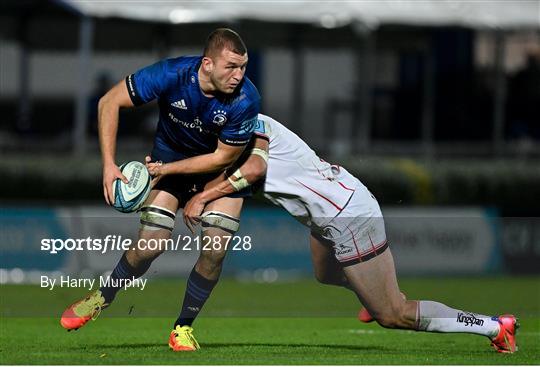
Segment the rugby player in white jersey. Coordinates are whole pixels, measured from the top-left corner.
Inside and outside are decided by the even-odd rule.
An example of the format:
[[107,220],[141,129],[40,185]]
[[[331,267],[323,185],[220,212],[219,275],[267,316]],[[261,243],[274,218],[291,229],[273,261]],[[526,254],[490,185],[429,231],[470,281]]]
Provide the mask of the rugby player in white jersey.
[[487,316],[451,308],[438,302],[421,300],[407,300],[399,291],[392,254],[387,242],[382,214],[376,199],[362,183],[343,168],[326,162],[319,158],[311,148],[295,134],[278,122],[267,116],[259,114],[254,145],[247,160],[233,173],[214,182],[215,186],[207,188],[193,197],[184,208],[184,220],[191,229],[198,223],[205,205],[213,200],[242,189],[265,178],[261,188],[263,196],[274,204],[283,208],[311,230],[310,242],[316,278],[323,283],[341,285],[353,290],[366,308],[365,316],[371,315],[382,327],[444,333],[469,333],[487,336],[491,341],[491,345],[499,352],[511,353],[516,351],[515,333],[519,325],[514,315]]

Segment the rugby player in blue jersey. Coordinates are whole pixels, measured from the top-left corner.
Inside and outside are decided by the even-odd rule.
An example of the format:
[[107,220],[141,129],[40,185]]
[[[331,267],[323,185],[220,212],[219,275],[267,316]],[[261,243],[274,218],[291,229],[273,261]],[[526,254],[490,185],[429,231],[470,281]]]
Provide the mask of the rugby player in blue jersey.
[[[196,192],[203,190],[204,185],[237,160],[252,136],[260,106],[260,97],[256,88],[244,75],[248,59],[246,46],[238,34],[230,29],[220,28],[209,34],[203,56],[166,59],[144,68],[129,76],[115,86],[99,100],[98,125],[103,167],[103,193],[107,204],[113,203],[112,184],[117,178],[127,182],[115,162],[115,151],[119,108],[141,105],[157,99],[160,113],[153,149],[147,160],[155,185],[141,211],[139,239],[170,239],[178,207],[183,207]],[[215,251],[224,252],[226,246],[215,246],[219,250],[202,251],[189,277],[182,309],[169,338],[169,346],[176,351],[198,349],[198,344],[193,336],[191,324],[208,298],[220,275],[215,265],[216,257],[222,261],[224,256],[216,256]],[[219,237],[223,241],[238,229],[243,197],[250,194],[245,190],[212,202],[206,207],[203,222],[205,226],[204,236]],[[113,281],[67,308],[61,318],[61,325],[68,330],[76,330],[95,317],[113,301],[121,283]],[[112,280],[132,279],[142,276],[148,269],[152,261],[162,253],[164,248],[153,250],[134,248],[124,253],[111,275]]]

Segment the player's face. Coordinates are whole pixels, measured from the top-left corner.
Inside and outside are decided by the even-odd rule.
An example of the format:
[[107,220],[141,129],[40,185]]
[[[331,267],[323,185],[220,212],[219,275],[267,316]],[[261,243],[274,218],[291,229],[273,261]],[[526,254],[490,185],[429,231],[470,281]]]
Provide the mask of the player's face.
[[213,67],[210,75],[210,79],[215,88],[219,91],[228,94],[233,93],[235,89],[242,80],[244,76],[248,60],[247,54],[241,55],[235,53],[225,48],[222,51],[220,55],[212,59],[213,63]]

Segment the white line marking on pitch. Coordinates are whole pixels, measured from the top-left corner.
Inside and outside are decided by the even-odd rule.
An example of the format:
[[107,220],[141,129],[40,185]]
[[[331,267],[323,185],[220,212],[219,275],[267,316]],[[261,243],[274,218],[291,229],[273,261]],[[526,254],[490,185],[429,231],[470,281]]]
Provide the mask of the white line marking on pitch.
[[378,333],[380,334],[387,333],[384,331],[369,330],[359,329],[349,329],[348,331],[349,333],[358,334],[374,334]]
[[[389,331],[381,330],[375,330],[355,329],[349,329],[348,331],[349,333],[358,334],[385,334],[390,333]],[[416,333],[415,331],[411,330],[392,330],[391,333],[402,333],[411,334]]]
[[[389,333],[389,331],[381,330],[375,330],[355,329],[351,329],[347,330],[349,333],[358,334],[384,334]],[[535,336],[540,335],[540,331],[518,331],[518,337],[521,335],[531,335]],[[411,334],[416,332],[409,330],[395,330],[391,332],[394,333],[399,332],[403,333],[407,333]]]

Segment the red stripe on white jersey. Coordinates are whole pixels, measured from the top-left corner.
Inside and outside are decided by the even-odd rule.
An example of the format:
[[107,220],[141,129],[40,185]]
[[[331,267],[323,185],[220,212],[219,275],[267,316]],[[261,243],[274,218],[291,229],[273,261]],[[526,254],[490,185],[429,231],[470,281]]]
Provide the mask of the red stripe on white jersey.
[[331,204],[337,209],[340,211],[344,209],[342,208],[336,204],[331,200],[318,192],[310,187],[299,181],[295,179],[296,181],[317,195],[325,200]]
[[359,250],[355,239],[354,236],[353,232],[351,231],[349,227],[347,227],[347,228],[351,234],[354,245],[356,249],[357,253],[358,256],[356,257],[360,257],[361,255]]
[[342,183],[338,181],[338,184],[344,188],[345,189],[349,191],[353,191],[354,192],[355,190],[350,188],[346,186]]
[[360,259],[365,256],[378,251],[380,249],[386,245],[387,241],[386,239],[379,244],[377,246],[376,244],[374,248],[367,250],[363,252],[358,255],[354,255],[349,257],[340,258],[340,262],[346,261],[354,259]]
[[372,247],[375,252],[376,249],[374,245],[370,235],[369,234],[368,232],[368,237],[370,241]]

